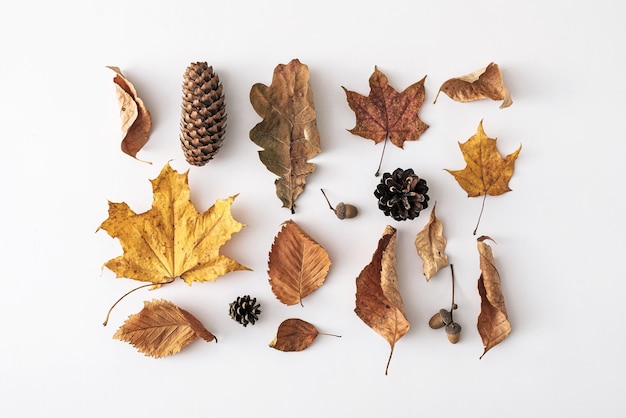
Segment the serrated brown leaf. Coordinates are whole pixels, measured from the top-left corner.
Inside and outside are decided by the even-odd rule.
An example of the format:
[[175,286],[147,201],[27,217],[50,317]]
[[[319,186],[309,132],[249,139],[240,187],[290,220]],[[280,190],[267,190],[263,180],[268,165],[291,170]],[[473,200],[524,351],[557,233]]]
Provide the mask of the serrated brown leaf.
[[356,114],[356,126],[349,131],[353,134],[372,140],[377,144],[388,138],[395,145],[402,148],[406,141],[416,141],[429,126],[419,119],[418,114],[425,97],[424,78],[418,82],[411,85],[399,94],[389,83],[387,76],[376,67],[369,80],[370,92],[367,97],[342,87],[345,92],[349,106]]
[[295,318],[291,318],[284,321],[280,324],[275,338],[270,342],[269,346],[278,350],[286,352],[302,351],[310,346],[319,334],[319,333],[315,326],[303,320]]
[[314,171],[315,165],[307,161],[321,152],[320,138],[316,123],[316,114],[312,89],[309,83],[309,68],[296,59],[285,65],[279,65],[275,68],[271,86],[258,83],[252,86],[250,93],[250,101],[254,109],[263,120],[250,131],[250,139],[264,150],[259,151],[259,157],[268,170],[280,177],[275,181],[276,193],[284,207],[290,209],[294,214],[296,198],[304,191],[307,176]]
[[294,222],[294,221],[291,220],[284,222],[272,245],[269,255],[268,270],[269,280],[273,293],[283,303],[289,305],[302,304],[302,299],[318,289],[324,282],[328,273],[331,263],[329,256],[325,249],[305,232]]
[[162,299],[144,302],[144,307],[139,313],[131,315],[112,337],[131,344],[147,356],[159,358],[178,353],[186,346],[200,337],[208,342],[216,340],[215,336],[204,327],[192,314],[170,302]]
[[415,244],[418,254],[423,261],[423,271],[427,281],[428,281],[441,269],[448,265],[448,258],[445,252],[446,244],[446,240],[443,234],[443,224],[436,216],[435,212],[436,206],[436,202],[432,209],[429,221],[421,231],[416,236]]
[[510,106],[513,102],[509,92],[505,85],[498,65],[492,62],[487,67],[463,76],[450,79],[443,83],[435,99],[435,103],[440,92],[443,92],[452,99],[459,102],[466,102],[484,99],[503,100],[500,108],[505,108]]
[[508,318],[501,286],[501,279],[498,270],[496,269],[494,257],[490,246],[483,241],[492,239],[487,236],[482,236],[477,239],[477,243],[480,259],[480,265],[481,273],[478,283],[478,289],[481,300],[481,311],[479,315],[477,325],[484,347],[484,351],[480,358],[482,358],[487,352],[505,339],[511,333],[511,325]]
[[113,80],[115,84],[117,98],[120,110],[120,115],[122,126],[122,137],[121,148],[123,152],[135,158],[137,154],[143,147],[147,143],[152,125],[151,116],[142,99],[138,97],[136,90],[132,83],[124,76],[118,67],[110,66],[106,66],[116,73]]
[[355,313],[364,323],[388,341],[391,348],[385,371],[387,373],[396,342],[408,332],[410,325],[404,311],[404,304],[398,289],[398,280],[395,266],[396,260],[396,230],[392,226],[387,226],[370,263],[362,270],[356,280],[356,304]]
[[127,204],[109,202],[109,216],[99,228],[105,230],[111,237],[118,238],[124,252],[122,256],[110,260],[104,265],[121,277],[152,283],[157,287],[181,277],[189,286],[194,282],[214,281],[220,276],[233,271],[250,269],[227,257],[220,254],[220,247],[230,240],[231,236],[241,230],[245,226],[233,218],[230,209],[236,195],[223,200],[217,200],[213,206],[203,213],[198,213],[190,200],[190,191],[188,183],[188,171],[181,175],[166,164],[157,178],[152,181],[154,199],[151,209],[141,214],[134,213]]

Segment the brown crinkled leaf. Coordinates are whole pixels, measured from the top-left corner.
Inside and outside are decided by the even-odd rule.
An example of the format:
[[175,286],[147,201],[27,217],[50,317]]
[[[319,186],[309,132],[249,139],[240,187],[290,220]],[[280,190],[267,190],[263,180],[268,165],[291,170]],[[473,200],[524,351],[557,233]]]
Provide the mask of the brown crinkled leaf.
[[443,234],[443,226],[441,222],[436,216],[435,212],[436,202],[432,209],[429,222],[425,226],[416,236],[415,244],[418,254],[423,261],[423,269],[427,282],[441,269],[448,265],[448,258],[445,252],[446,240]]
[[402,148],[405,141],[413,141],[418,140],[420,136],[429,126],[419,119],[418,114],[425,97],[424,78],[418,82],[411,85],[399,94],[389,83],[387,76],[376,68],[369,80],[370,92],[367,97],[343,88],[346,94],[349,106],[356,113],[356,126],[350,130],[351,133],[372,140],[376,143],[380,143],[387,138],[395,145]]
[[480,263],[481,275],[478,281],[478,289],[481,299],[481,311],[479,315],[477,325],[484,347],[484,351],[480,358],[481,358],[492,348],[504,340],[511,333],[511,325],[508,319],[507,313],[501,287],[501,281],[500,276],[496,268],[494,259],[491,248],[484,241],[491,238],[487,236],[482,236],[477,239],[477,244],[480,257]]
[[302,299],[310,294],[323,284],[330,268],[331,262],[326,250],[306,233],[294,221],[290,220],[283,223],[282,229],[276,236],[269,254],[268,272],[270,284],[273,292],[282,303],[289,305],[302,304]]
[[278,329],[277,334],[269,346],[278,350],[286,352],[301,351],[309,347],[319,334],[318,330],[311,324],[303,320],[295,318],[291,318],[284,321],[280,324]]
[[217,200],[214,205],[203,213],[198,213],[190,199],[190,191],[188,183],[188,172],[180,174],[166,164],[157,178],[152,180],[153,194],[153,201],[151,209],[138,215],[125,203],[117,203],[109,202],[109,216],[101,225],[99,229],[103,229],[112,237],[118,238],[124,252],[122,256],[110,260],[104,265],[118,276],[155,284],[154,288],[180,278],[190,285],[194,282],[214,281],[220,276],[233,271],[250,269],[219,253],[221,247],[245,226],[233,218],[230,208],[237,195],[221,200]]
[[147,356],[159,358],[178,353],[186,346],[200,337],[208,342],[216,340],[215,336],[210,332],[191,314],[168,301],[156,299],[144,302],[144,307],[139,313],[131,315],[112,337],[127,342]]
[[396,260],[395,248],[396,244],[396,229],[391,226],[387,226],[370,263],[362,270],[356,281],[356,305],[355,312],[360,319],[389,342],[391,349],[385,372],[387,374],[389,366],[396,342],[408,332],[410,325],[404,311],[403,301],[398,289],[398,280],[395,266]]
[[443,92],[452,99],[459,102],[466,102],[484,99],[488,98],[494,100],[504,100],[499,108],[505,108],[510,106],[513,102],[509,92],[505,85],[498,65],[492,62],[487,67],[466,75],[448,80],[443,83],[435,99],[435,103],[440,92]]
[[148,141],[152,123],[150,114],[141,98],[139,98],[133,84],[123,75],[118,67],[110,66],[106,67],[114,71],[116,75],[113,80],[115,84],[117,97],[120,109],[120,115],[122,126],[122,138],[121,148],[123,152],[135,158],[137,154]]
[[250,93],[250,100],[254,110],[264,119],[250,131],[250,139],[264,150],[259,151],[259,157],[268,170],[280,177],[275,181],[276,193],[285,207],[295,213],[295,201],[304,189],[307,176],[314,171],[315,165],[307,161],[321,152],[320,137],[317,128],[313,92],[309,83],[309,68],[295,59],[286,65],[279,65],[275,68],[271,86],[258,83],[252,86]]

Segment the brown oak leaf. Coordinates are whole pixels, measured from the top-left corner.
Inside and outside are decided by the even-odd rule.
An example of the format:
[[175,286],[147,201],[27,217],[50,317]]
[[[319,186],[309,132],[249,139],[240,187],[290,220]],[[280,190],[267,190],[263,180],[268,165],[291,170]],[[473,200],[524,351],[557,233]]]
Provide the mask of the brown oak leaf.
[[315,326],[303,320],[295,318],[291,318],[284,321],[280,324],[277,333],[275,337],[269,345],[271,347],[281,351],[288,352],[301,351],[309,347],[313,342],[319,333]]
[[484,99],[503,100],[500,108],[505,108],[510,106],[513,102],[509,92],[505,85],[498,65],[492,62],[487,67],[463,76],[450,79],[443,83],[435,99],[435,103],[440,92],[443,92],[452,99],[459,102],[466,102]]
[[404,304],[398,289],[398,280],[395,266],[396,260],[396,229],[390,226],[386,226],[385,230],[371,261],[361,272],[356,280],[356,305],[355,312],[360,319],[372,329],[388,341],[391,348],[385,371],[387,375],[396,342],[408,332],[410,325],[404,311]]
[[128,342],[147,356],[159,358],[178,353],[186,346],[200,337],[208,342],[217,340],[214,335],[205,328],[192,314],[168,301],[156,299],[144,302],[144,307],[139,313],[131,315],[115,333],[113,338]]
[[289,305],[302,304],[302,299],[316,290],[324,283],[331,264],[328,254],[324,248],[314,240],[293,221],[284,222],[272,245],[269,255],[268,272],[270,285],[275,296],[283,303]]
[[350,130],[351,133],[372,140],[376,143],[380,143],[387,138],[395,145],[402,148],[405,141],[413,141],[418,140],[420,136],[429,126],[419,119],[418,114],[425,97],[424,78],[418,82],[411,85],[399,94],[393,87],[389,85],[387,76],[376,67],[369,80],[370,92],[367,97],[342,87],[345,91],[350,108],[356,113],[356,126]]
[[446,244],[446,240],[443,234],[443,224],[436,216],[435,212],[436,206],[436,201],[431,212],[430,219],[423,229],[417,234],[415,244],[418,254],[423,261],[423,271],[427,281],[428,281],[441,269],[448,265],[448,258],[445,252]]
[[481,300],[481,310],[478,319],[477,325],[484,347],[484,351],[480,358],[481,358],[492,348],[504,340],[511,333],[511,325],[508,318],[501,286],[501,281],[499,273],[495,266],[495,262],[491,248],[484,241],[491,238],[487,236],[482,236],[477,239],[477,244],[480,257],[480,265],[481,273],[478,283],[478,289]]
[[517,150],[503,158],[498,151],[496,144],[496,139],[489,138],[484,131],[482,121],[478,125],[477,132],[464,143],[458,143],[467,166],[462,170],[445,170],[453,175],[461,187],[468,193],[468,197],[476,197],[484,194],[483,205],[487,195],[496,196],[503,194],[511,190],[508,184],[513,174],[515,162],[521,150],[521,145]]
[[253,85],[250,92],[250,101],[256,113],[264,119],[250,131],[250,139],[264,150],[259,151],[259,157],[268,170],[280,177],[275,181],[276,193],[284,207],[290,209],[294,214],[296,198],[304,191],[307,176],[314,171],[315,165],[307,161],[321,152],[320,138],[316,123],[316,114],[312,89],[309,83],[309,68],[295,59],[286,65],[279,65],[275,68],[271,86],[258,83]]
[[106,66],[116,73],[113,80],[115,84],[116,93],[120,109],[120,115],[122,126],[122,138],[121,148],[123,152],[135,158],[137,154],[147,142],[152,125],[151,116],[142,99],[138,97],[136,90],[133,85],[122,73],[118,67],[110,66]]
[[233,271],[250,269],[227,257],[220,254],[220,247],[230,240],[231,236],[241,230],[244,226],[233,218],[230,209],[236,195],[223,200],[218,200],[213,206],[203,213],[198,213],[190,200],[190,191],[188,183],[188,171],[181,175],[166,164],[157,178],[151,181],[153,189],[153,203],[151,209],[141,214],[134,213],[127,204],[109,202],[109,216],[98,228],[105,230],[111,237],[118,238],[124,252],[122,256],[110,260],[104,265],[115,273],[118,278],[123,277],[154,284],[153,289],[181,277],[189,286],[194,282],[214,281],[220,276]]

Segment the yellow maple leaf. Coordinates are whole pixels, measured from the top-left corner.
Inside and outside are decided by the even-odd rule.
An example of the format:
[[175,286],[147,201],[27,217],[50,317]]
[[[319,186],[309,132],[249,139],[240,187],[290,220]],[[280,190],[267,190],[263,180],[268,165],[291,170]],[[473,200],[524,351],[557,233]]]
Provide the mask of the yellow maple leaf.
[[118,276],[153,283],[155,288],[170,282],[179,277],[190,285],[194,282],[214,281],[220,276],[233,271],[250,269],[227,257],[219,254],[219,248],[229,240],[233,234],[238,232],[245,226],[233,219],[230,208],[237,195],[218,201],[204,213],[198,213],[190,200],[190,192],[188,184],[188,172],[180,174],[166,164],[157,178],[151,181],[153,188],[153,203],[151,209],[141,214],[134,213],[126,203],[109,202],[109,216],[99,228],[105,230],[111,237],[118,238],[123,250],[123,255],[108,261],[104,266],[113,271]]

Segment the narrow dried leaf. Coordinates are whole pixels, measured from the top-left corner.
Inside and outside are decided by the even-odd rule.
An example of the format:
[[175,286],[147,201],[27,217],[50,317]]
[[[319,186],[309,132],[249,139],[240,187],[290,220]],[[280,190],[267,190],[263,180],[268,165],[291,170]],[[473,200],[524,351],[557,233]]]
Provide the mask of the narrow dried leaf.
[[459,102],[466,102],[484,99],[503,100],[500,108],[505,108],[510,106],[513,102],[509,92],[505,85],[498,65],[492,62],[487,67],[463,76],[450,79],[443,83],[435,99],[435,103],[440,92],[443,92],[452,99]]
[[408,332],[410,325],[404,311],[404,304],[398,289],[398,280],[395,266],[396,260],[395,248],[396,244],[396,230],[392,226],[387,226],[370,263],[363,269],[356,280],[356,305],[355,312],[364,323],[388,341],[391,349],[385,372],[387,374],[389,366],[396,342]]
[[142,99],[137,96],[137,92],[133,85],[122,73],[118,67],[110,66],[106,67],[114,71],[116,75],[113,80],[115,84],[117,97],[120,109],[120,115],[122,126],[122,138],[121,148],[123,152],[135,158],[137,154],[147,142],[152,125],[151,116]]
[[268,170],[280,177],[275,182],[277,195],[285,207],[295,213],[295,201],[304,190],[307,176],[314,171],[315,165],[307,161],[321,152],[320,138],[316,123],[316,115],[312,88],[309,83],[309,68],[295,59],[286,65],[279,65],[275,68],[271,85],[267,86],[260,83],[253,85],[250,94],[250,100],[254,110],[264,119],[250,131],[250,139],[265,150],[259,151],[259,157]]
[[432,209],[429,222],[425,226],[416,236],[415,244],[418,254],[423,261],[423,269],[427,282],[441,269],[448,265],[448,258],[445,252],[446,240],[443,234],[443,225],[440,220],[436,217],[435,211],[436,207],[436,202]]
[[377,144],[388,138],[396,146],[402,148],[405,141],[416,141],[429,126],[419,119],[418,114],[425,97],[424,78],[418,82],[411,85],[399,94],[389,83],[387,76],[376,68],[369,80],[370,92],[367,97],[342,87],[345,92],[349,106],[356,113],[356,126],[349,131],[355,135],[372,140]]
[[280,324],[278,329],[277,334],[269,346],[278,350],[286,352],[301,351],[309,347],[319,334],[318,330],[311,324],[303,320],[295,318],[291,318],[284,321]]
[[147,356],[159,358],[178,353],[186,346],[200,337],[208,342],[216,340],[215,336],[211,333],[191,314],[168,301],[167,300],[144,301],[144,307],[139,313],[131,315],[112,337],[127,342]]
[[478,281],[478,290],[481,297],[481,311],[479,315],[477,325],[484,347],[484,351],[480,358],[481,358],[492,348],[504,340],[511,333],[511,325],[508,318],[501,286],[501,281],[500,276],[495,266],[495,262],[491,248],[484,241],[491,238],[487,236],[482,236],[477,239],[477,244],[480,257],[480,263],[481,275]]
[[126,203],[117,203],[109,202],[109,216],[99,228],[105,230],[112,237],[118,238],[125,253],[121,256],[110,260],[104,265],[121,277],[152,283],[157,287],[180,277],[189,285],[195,282],[214,281],[220,276],[233,271],[250,269],[220,254],[220,247],[230,240],[231,236],[241,230],[244,225],[233,219],[230,209],[236,195],[224,200],[218,200],[213,206],[203,213],[198,213],[190,200],[190,192],[188,182],[188,172],[179,174],[166,164],[157,178],[152,181],[154,199],[151,210],[140,214],[134,213]]
[[273,292],[282,303],[289,305],[302,304],[302,299],[312,293],[324,283],[331,264],[328,254],[324,248],[314,240],[293,221],[289,220],[284,223],[281,230],[276,236],[269,255],[268,272],[270,284]]

